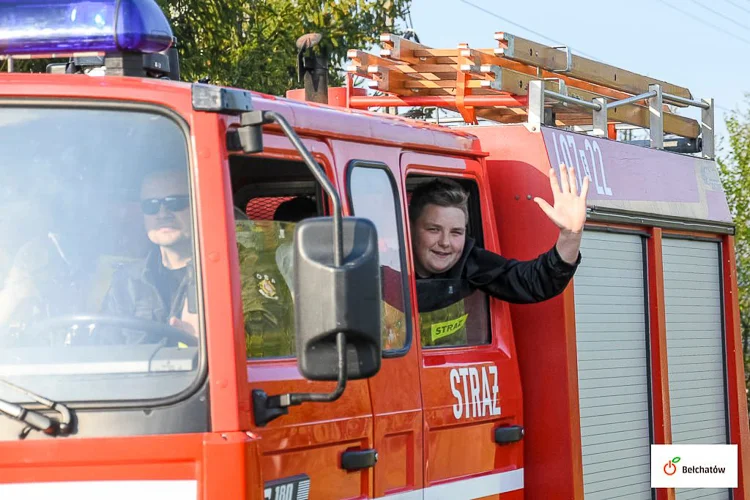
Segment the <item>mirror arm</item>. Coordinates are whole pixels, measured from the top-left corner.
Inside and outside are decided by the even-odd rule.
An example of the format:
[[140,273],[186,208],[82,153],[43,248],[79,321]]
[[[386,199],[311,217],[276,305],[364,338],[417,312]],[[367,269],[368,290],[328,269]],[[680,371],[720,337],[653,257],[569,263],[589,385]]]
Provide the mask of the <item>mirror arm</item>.
[[347,383],[347,369],[346,338],[344,332],[338,332],[336,337],[338,360],[338,378],[337,385],[334,391],[330,393],[293,393],[284,395],[269,397],[269,405],[275,398],[279,398],[279,407],[284,407],[298,405],[304,402],[333,402],[340,398],[344,391]]
[[334,402],[343,395],[347,382],[347,365],[346,338],[344,332],[338,332],[336,338],[338,361],[338,381],[335,390],[330,393],[292,393],[273,396],[267,396],[265,392],[259,389],[255,389],[252,394],[253,400],[255,424],[260,427],[264,426],[270,421],[280,416],[288,413],[288,407],[299,405],[305,402]]
[[[262,136],[260,129],[264,124],[277,123],[283,132],[300,154],[308,168],[332,201],[334,222],[333,235],[333,265],[340,268],[344,261],[343,238],[343,217],[340,197],[332,183],[314,159],[292,127],[282,115],[273,111],[256,110],[243,113],[241,120],[241,127],[247,127],[251,130],[255,129],[258,137],[257,145],[248,143],[248,147],[262,144]],[[288,413],[288,407],[307,402],[332,402],[340,398],[345,389],[347,381],[347,358],[345,333],[338,331],[336,339],[338,358],[338,382],[335,390],[330,393],[293,393],[274,396],[268,396],[263,390],[255,389],[252,393],[255,421],[257,426],[264,426],[271,420]]]
[[331,198],[333,206],[334,228],[333,234],[334,252],[334,265],[338,267],[343,264],[343,255],[342,210],[340,198],[334,186],[314,159],[292,127],[282,115],[273,111],[256,110],[247,112],[242,115],[241,122],[242,126],[257,127],[275,122],[279,125],[283,132],[301,155],[306,165],[316,179],[320,183],[327,195]]

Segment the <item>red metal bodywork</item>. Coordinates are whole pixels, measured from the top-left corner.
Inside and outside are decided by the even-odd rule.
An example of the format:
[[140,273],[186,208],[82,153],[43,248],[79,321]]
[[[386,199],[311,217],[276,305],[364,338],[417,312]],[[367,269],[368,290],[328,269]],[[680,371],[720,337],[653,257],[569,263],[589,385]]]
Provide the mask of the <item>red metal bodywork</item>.
[[[87,439],[64,438],[0,443],[0,483],[132,479],[198,479],[200,498],[263,499],[263,482],[300,473],[316,474],[309,498],[364,498],[411,491],[490,473],[524,468],[525,489],[487,498],[582,499],[583,493],[576,357],[574,290],[572,285],[558,298],[531,306],[513,306],[491,299],[492,344],[483,346],[422,351],[417,333],[406,356],[384,359],[380,373],[368,380],[350,381],[342,398],[331,404],[304,404],[259,429],[253,422],[250,394],[257,387],[270,394],[331,391],[333,383],[306,381],[297,371],[295,359],[247,361],[225,132],[239,123],[238,117],[193,111],[189,84],[131,78],[10,74],[0,77],[0,99],[94,99],[108,102],[135,101],[167,107],[182,116],[192,131],[191,170],[195,187],[202,268],[205,327],[207,337],[212,431],[206,434]],[[532,200],[534,195],[550,199],[548,154],[541,136],[521,126],[472,128],[470,133],[364,112],[344,110],[253,94],[255,108],[283,113],[342,194],[347,192],[346,171],[351,160],[379,161],[388,167],[397,185],[406,240],[410,242],[405,183],[407,175],[443,173],[476,181],[479,188],[485,247],[518,259],[532,258],[552,247],[558,232]],[[732,238],[723,238],[726,306],[732,442],[740,444],[741,481],[734,498],[750,499],[746,479],[750,464],[744,385]],[[456,423],[448,376],[452,367],[497,365],[503,412],[500,416],[473,417]],[[649,249],[649,290],[657,299],[652,306],[651,327],[658,334],[652,346],[656,442],[669,443],[669,401],[663,385],[666,364],[662,284],[660,280],[660,229],[654,229]],[[340,452],[354,448],[376,448],[380,456],[376,468],[350,473],[339,468]],[[300,160],[291,143],[272,127],[266,128],[264,157]],[[524,426],[527,434],[520,443],[498,448],[490,438],[494,428],[511,423]],[[412,311],[417,309],[414,279],[409,279]],[[673,492],[659,492],[659,499],[673,498]],[[412,332],[419,332],[416,316],[412,315]],[[407,262],[411,263],[411,249],[406,246]],[[464,96],[464,105],[471,105],[471,96]],[[344,195],[345,212],[352,212]]]
[[[562,295],[543,303],[532,305],[511,305],[510,310],[520,370],[524,399],[523,403],[525,435],[524,457],[527,480],[525,484],[527,498],[583,498],[581,467],[575,332],[573,291],[570,285]],[[532,199],[536,195],[551,201],[547,173],[550,167],[546,149],[538,134],[530,134],[522,125],[505,128],[502,139],[483,127],[474,128],[483,145],[491,154],[486,160],[500,244],[504,253],[519,259],[531,259],[553,247],[557,237],[557,231]]]
[[[528,498],[583,498],[583,490],[575,331],[574,285],[570,285],[561,296],[540,304],[510,306],[519,361],[524,398],[524,423],[527,433],[525,446],[526,494]],[[540,196],[549,200],[549,181],[545,175],[551,167],[544,141],[521,126],[505,126],[501,135],[493,127],[476,127],[471,129],[489,155],[486,160],[500,243],[504,253],[520,259],[529,259],[548,249],[555,241],[557,233],[533,201],[533,197]],[[747,405],[742,368],[742,353],[736,290],[736,273],[732,236],[696,232],[687,235],[721,241],[724,256],[722,281],[724,285],[727,350],[730,443],[739,445],[739,486],[734,492],[735,498],[750,498],[750,491],[747,487],[748,437]],[[647,255],[651,340],[651,378],[653,405],[654,444],[671,444],[671,428],[667,377],[666,328],[661,247],[662,229],[608,224],[612,228],[650,231],[652,236],[648,242]],[[673,499],[675,490],[657,490],[657,499]],[[687,234],[683,231],[669,230],[670,233]]]
[[[647,249],[648,254],[649,286],[649,294],[653,299],[650,306],[649,312],[651,339],[652,395],[654,419],[654,438],[656,443],[667,444],[672,443],[671,430],[671,417],[669,400],[666,334],[666,321],[664,303],[664,290],[662,248],[662,229],[653,227]],[[658,500],[674,500],[674,491],[661,489],[656,492]]]

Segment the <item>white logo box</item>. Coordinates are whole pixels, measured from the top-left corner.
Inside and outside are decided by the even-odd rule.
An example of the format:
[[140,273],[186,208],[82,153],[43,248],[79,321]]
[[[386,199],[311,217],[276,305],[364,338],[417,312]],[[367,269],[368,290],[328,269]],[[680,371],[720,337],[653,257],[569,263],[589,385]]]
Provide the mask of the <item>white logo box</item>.
[[692,445],[651,445],[651,488],[736,488],[738,484],[738,454],[737,445],[719,445],[696,444]]

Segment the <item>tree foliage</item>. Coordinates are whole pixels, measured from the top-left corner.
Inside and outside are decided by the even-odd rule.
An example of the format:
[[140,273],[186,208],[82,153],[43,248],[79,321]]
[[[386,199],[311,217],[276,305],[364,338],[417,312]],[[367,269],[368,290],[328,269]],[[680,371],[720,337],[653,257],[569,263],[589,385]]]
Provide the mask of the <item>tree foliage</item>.
[[[404,18],[412,0],[156,0],[170,21],[177,42],[180,58],[181,80],[194,81],[207,77],[211,83],[249,89],[275,95],[284,95],[287,90],[303,87],[297,78],[297,50],[295,44],[298,37],[313,32],[323,35],[319,48],[329,55],[329,85],[343,84],[342,68],[348,48],[366,50],[378,43],[380,34],[384,32],[400,33],[396,21]],[[16,60],[14,71],[19,72],[44,72],[49,60]],[[5,70],[7,62],[1,62],[0,70]]]
[[728,135],[728,151],[718,158],[719,168],[731,211],[736,225],[735,244],[742,335],[746,377],[746,385],[750,386],[750,243],[750,94],[746,94],[745,107],[730,113],[726,120]]
[[315,32],[324,35],[319,47],[330,55],[330,85],[338,85],[343,81],[339,72],[350,48],[366,49],[377,43],[380,33],[393,30],[394,21],[404,16],[411,0],[157,0],[169,18],[178,41],[182,79],[192,81],[207,77],[213,83],[255,90],[281,96],[289,89],[302,87],[296,75],[297,53],[295,40],[306,33]]

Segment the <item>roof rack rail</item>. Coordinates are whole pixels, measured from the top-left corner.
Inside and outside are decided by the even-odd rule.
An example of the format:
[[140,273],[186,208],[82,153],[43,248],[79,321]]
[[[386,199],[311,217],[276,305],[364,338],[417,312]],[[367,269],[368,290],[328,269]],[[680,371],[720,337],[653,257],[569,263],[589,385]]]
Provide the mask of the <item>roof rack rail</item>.
[[[388,33],[380,36],[382,48],[379,55],[357,50],[348,50],[346,106],[352,108],[415,106],[434,106],[459,112],[465,123],[476,124],[478,117],[504,123],[528,123],[532,130],[542,126],[593,126],[593,135],[616,137],[615,125],[621,122],[650,130],[649,146],[664,150],[664,134],[672,134],[699,143],[703,157],[714,157],[714,99],[695,100],[689,89],[572,54],[569,47],[546,46],[505,32],[496,32],[494,38],[498,46],[490,49],[473,49],[464,43],[453,49],[437,49]],[[700,122],[670,111],[669,105],[677,107],[693,106],[702,109]],[[352,81],[353,75],[375,82],[370,86],[383,95],[366,96],[363,89],[354,89]]]

